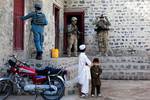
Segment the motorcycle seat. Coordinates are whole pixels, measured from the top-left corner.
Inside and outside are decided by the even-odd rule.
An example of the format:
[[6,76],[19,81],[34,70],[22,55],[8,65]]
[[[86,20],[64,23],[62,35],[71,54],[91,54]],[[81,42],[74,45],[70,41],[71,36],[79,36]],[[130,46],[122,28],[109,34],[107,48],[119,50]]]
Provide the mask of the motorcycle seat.
[[46,75],[50,74],[50,75],[54,74],[63,75],[67,74],[67,71],[63,69],[59,68],[47,67],[49,66],[45,67],[44,69],[36,69],[36,73],[39,75]]

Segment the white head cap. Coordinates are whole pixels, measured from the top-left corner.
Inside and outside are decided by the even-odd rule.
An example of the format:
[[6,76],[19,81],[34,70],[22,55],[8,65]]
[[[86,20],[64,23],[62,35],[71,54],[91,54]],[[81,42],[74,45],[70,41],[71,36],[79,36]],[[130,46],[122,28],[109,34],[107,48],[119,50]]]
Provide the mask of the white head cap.
[[79,46],[79,48],[80,50],[84,50],[86,48],[85,44],[83,44]]
[[78,19],[76,17],[72,17],[71,19],[72,21],[76,21]]

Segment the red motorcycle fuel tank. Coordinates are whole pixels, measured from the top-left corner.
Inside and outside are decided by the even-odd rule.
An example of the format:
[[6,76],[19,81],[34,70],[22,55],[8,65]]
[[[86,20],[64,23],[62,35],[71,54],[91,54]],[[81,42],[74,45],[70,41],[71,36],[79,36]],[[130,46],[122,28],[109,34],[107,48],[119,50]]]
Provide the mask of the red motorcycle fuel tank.
[[27,75],[35,76],[36,74],[36,72],[35,68],[33,68],[25,66],[19,66],[19,73]]

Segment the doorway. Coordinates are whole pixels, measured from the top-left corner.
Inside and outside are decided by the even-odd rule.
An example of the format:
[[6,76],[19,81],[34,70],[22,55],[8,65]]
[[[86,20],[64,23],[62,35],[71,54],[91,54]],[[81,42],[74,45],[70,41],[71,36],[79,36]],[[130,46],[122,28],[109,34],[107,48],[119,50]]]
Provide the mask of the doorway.
[[57,5],[53,4],[54,16],[55,20],[54,18],[55,22],[55,48],[59,49],[59,31],[60,33],[59,28],[59,17],[60,9]]
[[[71,24],[71,19],[72,17],[76,17],[78,20],[77,19],[77,24],[78,30],[80,33],[78,37],[78,46],[76,47],[79,47],[79,45],[84,43],[84,11],[80,11],[78,12],[64,12],[64,49],[63,47],[64,51],[64,54],[68,53],[67,52],[68,43],[67,40],[67,25]],[[78,50],[79,52],[79,49]]]

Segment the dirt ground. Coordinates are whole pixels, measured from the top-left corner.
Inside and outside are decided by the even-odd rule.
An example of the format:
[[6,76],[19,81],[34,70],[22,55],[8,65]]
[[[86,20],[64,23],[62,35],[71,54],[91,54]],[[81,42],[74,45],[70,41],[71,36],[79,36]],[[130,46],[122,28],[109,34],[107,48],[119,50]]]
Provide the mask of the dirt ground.
[[[84,99],[90,100],[150,100],[150,81],[138,80],[140,81],[128,80],[103,80],[102,82],[102,86],[101,90],[102,94],[102,97],[93,97],[89,96],[88,98],[81,98],[77,95],[73,95],[65,96],[60,100],[86,100]],[[11,96],[6,100],[36,100],[35,99],[35,96]],[[36,99],[37,100],[43,100],[40,96]]]

